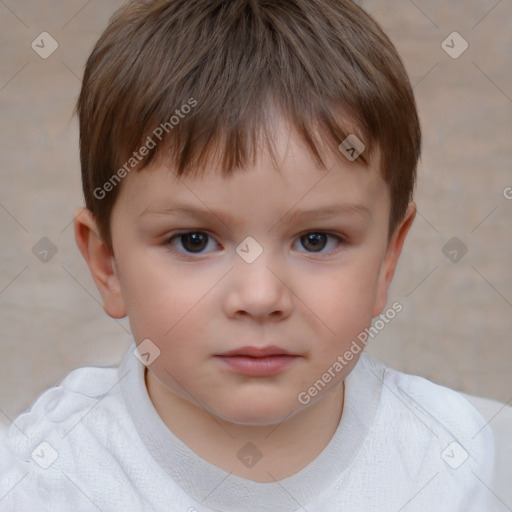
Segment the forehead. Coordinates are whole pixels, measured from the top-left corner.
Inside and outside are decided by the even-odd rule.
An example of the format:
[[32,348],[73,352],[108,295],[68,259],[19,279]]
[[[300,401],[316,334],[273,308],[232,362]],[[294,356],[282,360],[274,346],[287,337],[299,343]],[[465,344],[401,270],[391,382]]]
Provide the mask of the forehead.
[[359,160],[351,161],[341,150],[335,151],[325,148],[322,157],[325,167],[321,166],[294,128],[280,118],[273,127],[272,147],[262,146],[254,163],[225,176],[218,159],[212,158],[210,164],[188,175],[178,177],[172,166],[166,165],[165,160],[160,158],[147,167],[129,176],[117,201],[128,205],[140,215],[148,211],[168,208],[183,209],[178,203],[205,209],[217,209],[256,212],[266,206],[277,205],[283,211],[316,209],[337,203],[348,211],[369,208],[372,201],[384,190],[388,193],[388,188],[381,176],[379,150],[374,152],[367,166]]

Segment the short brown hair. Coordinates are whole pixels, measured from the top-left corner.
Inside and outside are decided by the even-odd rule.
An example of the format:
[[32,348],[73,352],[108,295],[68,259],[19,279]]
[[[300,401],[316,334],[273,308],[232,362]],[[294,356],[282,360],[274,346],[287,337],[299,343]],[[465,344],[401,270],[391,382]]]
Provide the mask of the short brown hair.
[[[340,155],[338,145],[352,132],[367,146],[360,158],[366,165],[376,146],[381,150],[381,173],[389,186],[391,198],[390,233],[400,222],[412,197],[421,145],[421,132],[412,88],[397,51],[377,23],[352,0],[132,0],[115,13],[88,60],[76,109],[79,115],[82,180],[86,206],[94,215],[105,243],[111,251],[110,215],[123,179],[132,169],[142,169],[156,157],[165,157],[180,177],[205,168],[212,155],[217,155],[224,176],[244,167],[251,156],[254,163],[261,148],[262,132],[272,155],[267,129],[269,109],[278,108],[294,126],[319,164],[324,167],[320,149],[323,141]],[[337,114],[341,109],[353,123],[351,127]]]

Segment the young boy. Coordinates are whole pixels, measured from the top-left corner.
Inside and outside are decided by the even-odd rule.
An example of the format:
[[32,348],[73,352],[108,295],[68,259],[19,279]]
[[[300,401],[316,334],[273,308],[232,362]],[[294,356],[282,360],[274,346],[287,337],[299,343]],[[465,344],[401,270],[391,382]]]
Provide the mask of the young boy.
[[406,236],[416,214],[412,196],[420,147],[420,129],[411,86],[396,50],[377,24],[351,0],[135,0],[124,5],[114,16],[88,60],[78,105],[82,174],[86,206],[75,217],[75,238],[102,296],[106,313],[114,318],[129,317],[134,340],[119,368],[86,367],[74,371],[58,386],[47,391],[10,427],[0,470],[0,510],[5,511],[250,511],[254,512],[407,511],[488,511],[486,483],[492,480],[494,447],[492,435],[483,418],[458,393],[418,377],[396,372],[363,352],[372,320],[388,323],[403,309],[399,301],[387,307],[387,293]]

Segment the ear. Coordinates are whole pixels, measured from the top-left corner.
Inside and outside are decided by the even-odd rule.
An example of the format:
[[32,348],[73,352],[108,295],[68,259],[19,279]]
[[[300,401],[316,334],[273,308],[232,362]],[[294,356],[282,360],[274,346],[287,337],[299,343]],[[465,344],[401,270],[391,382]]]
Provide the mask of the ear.
[[106,313],[113,318],[122,318],[126,316],[126,308],[115,264],[114,256],[108,249],[101,237],[95,220],[91,211],[85,208],[81,208],[75,213],[74,222],[75,239],[79,249],[87,264],[94,280],[103,300],[103,306]]
[[406,213],[402,222],[396,229],[389,241],[384,258],[382,262],[378,281],[376,301],[374,306],[373,317],[375,317],[382,313],[387,303],[389,286],[393,278],[398,260],[402,250],[404,242],[416,215],[416,206],[414,202],[410,202],[408,207]]

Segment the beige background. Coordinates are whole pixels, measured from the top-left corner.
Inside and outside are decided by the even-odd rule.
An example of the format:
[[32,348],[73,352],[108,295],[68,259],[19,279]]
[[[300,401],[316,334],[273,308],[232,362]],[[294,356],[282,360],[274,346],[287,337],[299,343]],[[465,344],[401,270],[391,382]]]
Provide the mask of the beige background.
[[[504,191],[512,185],[512,65],[511,0],[480,0],[366,0],[360,3],[381,23],[399,49],[414,85],[424,132],[424,152],[419,174],[417,201],[420,213],[409,237],[391,293],[390,302],[400,301],[405,308],[371,343],[367,350],[396,368],[414,373],[465,392],[507,402],[512,400],[511,349],[512,315],[511,233],[512,201],[505,198]],[[0,251],[0,422],[6,423],[28,407],[43,390],[58,383],[71,369],[88,364],[110,365],[118,363],[131,338],[127,321],[113,321],[103,312],[100,297],[75,244],[71,222],[76,208],[82,204],[79,170],[77,126],[72,111],[80,86],[80,78],[86,58],[111,14],[123,2],[116,0],[17,0],[1,0],[0,5],[0,68],[1,150],[0,227],[3,241]],[[31,47],[31,42],[44,30],[57,40],[59,48],[45,61]],[[460,58],[452,59],[440,45],[455,30],[470,44]],[[443,246],[454,236],[469,249],[466,255],[456,264],[443,254]],[[50,238],[58,252],[44,264],[31,251],[42,237]]]

